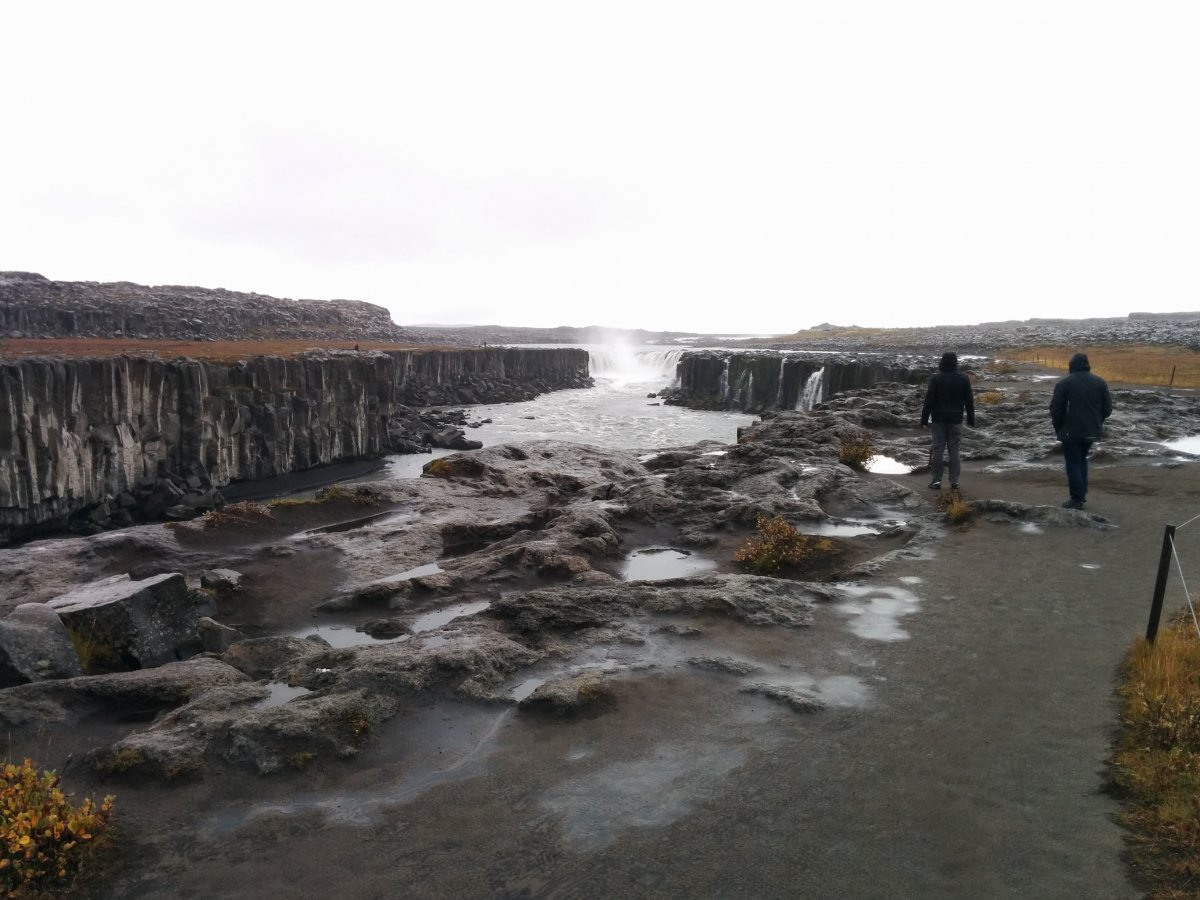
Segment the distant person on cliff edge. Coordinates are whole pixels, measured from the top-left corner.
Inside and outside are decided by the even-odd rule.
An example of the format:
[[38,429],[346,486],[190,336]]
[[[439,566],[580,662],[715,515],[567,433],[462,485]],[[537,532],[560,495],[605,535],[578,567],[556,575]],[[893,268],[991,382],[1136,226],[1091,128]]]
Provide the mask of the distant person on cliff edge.
[[1104,379],[1091,373],[1088,357],[1083,353],[1076,353],[1069,361],[1069,374],[1056,384],[1049,409],[1055,433],[1062,446],[1070,497],[1061,505],[1066,508],[1082,509],[1086,501],[1088,486],[1088,472],[1087,457],[1093,442],[1102,437],[1104,420],[1110,416],[1112,411],[1111,395]]
[[969,426],[975,427],[975,416],[972,386],[967,375],[958,370],[958,358],[955,352],[945,352],[941,358],[938,371],[930,378],[921,414],[921,428],[931,427],[932,438],[930,458],[931,488],[940,491],[945,453],[949,460],[949,475],[952,489],[958,489],[961,469],[960,447],[964,415]]

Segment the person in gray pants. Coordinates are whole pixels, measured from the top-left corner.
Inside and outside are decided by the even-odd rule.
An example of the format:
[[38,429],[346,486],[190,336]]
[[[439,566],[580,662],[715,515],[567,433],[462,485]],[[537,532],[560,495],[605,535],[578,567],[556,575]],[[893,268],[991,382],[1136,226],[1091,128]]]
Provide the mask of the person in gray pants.
[[939,370],[930,379],[921,413],[921,428],[931,427],[932,437],[930,460],[931,489],[940,490],[944,463],[943,456],[948,456],[951,488],[958,489],[961,469],[959,452],[964,414],[968,425],[974,428],[975,418],[972,386],[967,376],[958,370],[958,360],[955,352],[945,352],[939,364]]

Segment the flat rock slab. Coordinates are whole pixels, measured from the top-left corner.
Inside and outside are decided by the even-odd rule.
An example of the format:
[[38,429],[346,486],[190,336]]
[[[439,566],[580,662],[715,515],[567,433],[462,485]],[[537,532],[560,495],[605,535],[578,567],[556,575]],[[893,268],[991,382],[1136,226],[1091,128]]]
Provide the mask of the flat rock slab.
[[50,601],[47,605],[57,613],[71,634],[85,672],[92,674],[158,666],[187,656],[197,643],[197,611],[181,573],[167,573],[135,582],[126,575],[118,575],[84,586]]

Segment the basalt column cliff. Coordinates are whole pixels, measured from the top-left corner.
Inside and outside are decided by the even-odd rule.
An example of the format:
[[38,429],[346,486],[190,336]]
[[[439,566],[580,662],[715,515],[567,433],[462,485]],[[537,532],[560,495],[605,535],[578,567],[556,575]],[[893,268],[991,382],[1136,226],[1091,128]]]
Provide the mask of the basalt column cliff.
[[256,357],[229,366],[180,358],[171,361],[129,356],[106,359],[0,361],[0,544],[46,527],[60,527],[96,508],[128,510],[166,477],[179,493],[156,502],[168,503],[237,481],[285,474],[326,463],[379,456],[403,447],[410,440],[402,425],[412,416],[408,406],[523,400],[549,390],[590,385],[587,353],[576,349],[491,348],[466,350],[414,350],[368,353],[316,353],[286,358]]

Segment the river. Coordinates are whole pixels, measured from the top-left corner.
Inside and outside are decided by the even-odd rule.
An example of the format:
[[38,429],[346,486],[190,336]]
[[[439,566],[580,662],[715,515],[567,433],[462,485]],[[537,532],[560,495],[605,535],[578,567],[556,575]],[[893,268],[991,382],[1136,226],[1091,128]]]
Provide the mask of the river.
[[[596,385],[592,388],[555,391],[526,402],[465,406],[471,421],[492,420],[480,427],[467,429],[467,437],[482,441],[485,447],[530,440],[560,440],[608,448],[649,450],[694,444],[704,439],[735,443],[737,428],[754,422],[756,416],[744,413],[703,411],[668,405],[648,396],[671,384],[682,349],[654,346],[603,346],[584,346],[589,353],[589,366]],[[426,454],[389,457],[383,477],[415,477],[432,457]],[[434,451],[436,457],[453,451]]]

